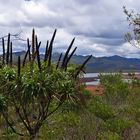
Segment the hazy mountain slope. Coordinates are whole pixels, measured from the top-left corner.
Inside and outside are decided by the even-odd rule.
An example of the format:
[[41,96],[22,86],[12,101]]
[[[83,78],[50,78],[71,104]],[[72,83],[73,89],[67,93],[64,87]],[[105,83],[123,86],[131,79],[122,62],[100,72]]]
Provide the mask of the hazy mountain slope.
[[[115,55],[114,56],[106,57],[92,57],[88,63],[86,69],[87,72],[108,72],[121,71],[119,70],[126,71],[132,70],[136,71],[140,71],[140,59],[132,58],[126,58]],[[89,56],[75,55],[74,55],[71,60],[71,63],[79,64],[83,64],[81,63]],[[25,53],[24,51],[20,52],[17,52],[13,53],[13,57],[15,62],[17,61],[17,57],[20,55],[23,60]],[[55,63],[58,59],[60,54],[58,53],[54,53],[53,56],[53,60]],[[42,54],[40,54],[42,60],[44,57],[44,55]]]

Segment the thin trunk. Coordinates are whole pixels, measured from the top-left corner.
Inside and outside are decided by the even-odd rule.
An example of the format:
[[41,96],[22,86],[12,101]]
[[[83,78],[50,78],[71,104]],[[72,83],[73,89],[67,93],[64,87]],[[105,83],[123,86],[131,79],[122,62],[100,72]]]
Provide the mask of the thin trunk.
[[10,65],[11,67],[13,62],[13,58],[12,45],[12,41],[10,44]]
[[44,62],[47,61],[48,57],[48,51],[49,41],[47,41],[45,53],[44,60]]
[[4,38],[2,38],[2,42],[3,50],[3,58],[2,63],[4,66],[5,62],[5,43]]
[[32,63],[34,61],[35,57],[35,30],[33,28],[32,35]]
[[20,56],[18,56],[18,78],[20,78],[20,73],[21,65]]
[[9,57],[10,45],[10,34],[8,34],[7,49],[6,64],[8,65],[9,63]]
[[57,70],[58,68],[61,60],[62,54],[63,53],[61,53],[58,60],[56,67]]
[[48,56],[48,67],[52,66],[51,65],[52,53],[53,44],[56,33],[57,30],[55,28],[55,30],[52,37],[49,45]]
[[65,54],[63,59],[61,68],[65,68],[66,60],[67,62],[69,52],[72,47],[73,44],[75,40],[75,37],[71,42]]
[[39,70],[41,73],[41,68],[42,70],[41,65],[40,57],[39,50],[41,43],[40,41],[38,45],[38,40],[36,35],[36,52],[38,65]]

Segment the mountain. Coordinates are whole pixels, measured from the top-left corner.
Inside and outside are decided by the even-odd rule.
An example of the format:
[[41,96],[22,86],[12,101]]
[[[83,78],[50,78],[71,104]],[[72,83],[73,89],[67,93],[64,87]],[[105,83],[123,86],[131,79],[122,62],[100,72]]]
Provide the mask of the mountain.
[[[92,57],[88,63],[87,62],[86,68],[86,72],[113,72],[122,71],[126,72],[131,71],[140,71],[140,59],[134,58],[127,58],[116,55],[112,56],[106,57]],[[71,63],[80,64],[82,64],[84,60],[88,58],[88,56],[78,55],[73,55],[72,60],[71,58]],[[23,59],[25,54],[25,51],[21,51],[23,52],[15,52],[13,53],[13,57],[16,63],[16,61],[18,56],[20,55],[21,57],[21,59]],[[58,53],[54,53],[52,58],[53,62],[56,62],[58,59],[60,54]],[[40,54],[42,60],[44,57],[44,55],[42,54]]]
[[88,72],[92,71],[96,72],[100,71],[101,72],[111,72],[122,71],[126,72],[131,71],[140,71],[140,59],[132,58],[126,58],[115,55],[116,56],[104,57],[100,57],[96,58],[94,62],[92,61],[94,60],[90,60],[88,64],[87,65],[87,70]]

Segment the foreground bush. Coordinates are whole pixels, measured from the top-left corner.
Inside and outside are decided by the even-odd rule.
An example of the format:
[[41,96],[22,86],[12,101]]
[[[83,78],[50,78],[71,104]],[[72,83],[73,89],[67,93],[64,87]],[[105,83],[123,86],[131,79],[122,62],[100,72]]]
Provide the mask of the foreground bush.
[[[138,86],[128,87],[123,91],[128,91],[127,95],[122,97],[120,95],[121,89],[117,90],[118,94],[116,92],[114,96],[110,96],[113,98],[107,98],[110,94],[106,95],[107,91],[108,93],[108,88],[105,88],[105,92],[104,95],[98,96],[94,96],[92,95],[88,96],[87,104],[82,109],[78,104],[80,100],[79,96],[77,96],[78,91],[77,90],[77,86],[76,82],[68,78],[69,72],[61,71],[54,69],[53,68],[47,76],[47,83],[48,85],[48,82],[54,91],[63,91],[65,86],[61,86],[60,81],[65,85],[69,85],[68,83],[72,83],[70,85],[74,85],[67,91],[74,94],[70,94],[67,92],[64,93],[68,96],[64,103],[60,107],[60,108],[49,116],[43,121],[43,125],[40,127],[37,138],[39,140],[58,140],[64,139],[75,140],[80,139],[91,140],[95,139],[96,140],[139,140],[140,135],[139,132],[140,125],[139,120],[139,110],[140,108],[139,103],[140,95],[139,97],[140,89]],[[10,116],[9,120],[14,128],[20,128],[21,132],[26,132],[26,129],[22,126],[24,126],[21,120],[18,116],[17,112],[14,111],[14,105],[8,102],[9,106],[8,113]],[[36,118],[38,110],[37,104],[35,104],[34,108],[28,104],[27,109],[30,121],[32,126],[36,126]],[[41,77],[41,75],[37,76],[37,75],[30,78],[23,78],[23,81],[29,85],[31,85],[32,89],[38,89],[39,86],[32,86],[34,85],[32,81],[39,83],[43,83],[40,79],[46,79]],[[10,127],[7,127],[3,133],[3,138],[18,139],[18,135],[15,135]],[[56,97],[52,96],[53,101],[49,107],[48,113],[54,110],[60,102],[61,98],[57,95]],[[5,107],[5,102],[7,105],[7,99],[2,94],[2,107]],[[0,77],[7,77],[9,68],[5,68],[1,71],[5,71],[4,69],[8,69]],[[21,76],[25,74],[25,71],[31,72],[26,66],[26,70],[22,69]],[[14,70],[10,69],[10,78],[12,81],[13,77],[11,73],[15,73]],[[35,103],[37,103],[38,98],[38,95],[35,91]],[[116,88],[119,83],[114,81],[112,85]],[[119,82],[126,84],[124,80],[121,79]],[[3,118],[1,118],[1,124],[4,126]],[[110,84],[110,80],[106,82],[108,87]],[[111,91],[111,95],[114,95],[115,90]],[[57,89],[57,83],[61,88]],[[53,84],[52,79],[55,81],[55,85]],[[119,77],[112,76],[114,79]],[[26,92],[30,95],[30,91],[29,93],[27,89]],[[24,79],[31,80],[28,82]],[[25,135],[23,138],[28,139]],[[38,68],[34,64],[34,68]],[[67,82],[65,84],[61,81]],[[47,92],[49,88],[47,85],[47,87]],[[27,104],[29,99],[27,97]],[[19,100],[22,97],[18,97]],[[4,110],[6,114],[7,110]],[[18,92],[22,95],[23,93]],[[48,80],[50,78],[50,83]],[[34,78],[34,80],[30,79]],[[44,84],[46,84],[45,80]],[[44,92],[40,92],[40,94]],[[17,103],[20,101],[16,101]],[[109,77],[106,78],[110,79]],[[43,66],[42,69],[43,72]]]
[[104,94],[107,101],[108,102],[110,102],[110,104],[114,104],[115,105],[120,104],[125,101],[125,100],[127,97],[129,93],[129,85],[128,83],[123,80],[125,79],[123,79],[121,74],[109,74],[105,75],[101,74],[100,77],[101,83],[104,87],[105,94]]
[[[8,139],[13,140],[17,139],[58,140],[66,139],[73,140],[81,139],[88,140],[139,140],[140,134],[139,132],[140,128],[140,91],[139,80],[133,79],[132,83],[126,83],[123,79],[121,74],[116,74],[100,75],[101,83],[104,88],[104,92],[100,97],[92,94],[79,84],[79,75],[81,71],[90,58],[90,57],[80,66],[69,65],[69,61],[76,49],[69,53],[70,50],[74,41],[73,39],[63,58],[61,53],[57,63],[52,63],[51,57],[52,51],[52,46],[56,31],[54,33],[49,45],[46,48],[45,58],[42,61],[39,54],[39,44],[33,30],[32,41],[33,49],[28,39],[28,49],[22,62],[19,56],[17,67],[12,61],[12,54],[5,58],[3,54],[2,63],[0,70],[0,139]],[[87,101],[85,104],[85,98]]]
[[[30,139],[34,139],[38,134],[40,129],[49,116],[53,115],[67,100],[72,104],[84,104],[84,98],[82,97],[80,85],[78,83],[79,75],[85,65],[91,57],[91,55],[81,66],[75,67],[69,67],[69,62],[76,49],[76,47],[69,55],[69,52],[74,42],[74,38],[63,57],[62,63],[60,63],[62,55],[61,53],[57,63],[53,64],[51,59],[52,55],[52,50],[54,38],[55,39],[56,29],[49,44],[47,43],[44,61],[40,58],[39,50],[41,43],[40,41],[38,44],[38,40],[33,29],[32,38],[32,45],[30,45],[28,38],[27,41],[28,49],[22,62],[22,67],[21,64],[21,60],[18,56],[18,62],[17,67],[13,65],[12,52],[12,46],[9,46],[10,38],[10,33],[8,37],[7,55],[5,59],[5,52],[4,39],[3,42],[3,55],[2,66],[0,70],[0,108],[1,114],[5,120],[7,127],[8,125],[7,132],[13,132],[21,136],[26,136],[30,138]],[[27,56],[30,58],[27,61]]]

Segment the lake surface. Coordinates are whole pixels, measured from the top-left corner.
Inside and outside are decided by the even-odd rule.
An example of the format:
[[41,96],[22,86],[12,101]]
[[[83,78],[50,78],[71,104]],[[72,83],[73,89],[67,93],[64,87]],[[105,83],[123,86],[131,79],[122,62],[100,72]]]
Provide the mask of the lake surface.
[[[98,78],[96,81],[88,82],[84,83],[87,85],[99,85],[100,84],[100,80]],[[85,76],[83,77],[98,77],[99,73],[87,73],[83,75]]]
[[[85,76],[83,77],[98,77],[100,73],[87,73],[83,75]],[[100,79],[95,80],[97,81],[87,82],[84,84],[88,85],[99,85],[100,83]],[[131,82],[131,79],[124,79],[125,81],[130,82]],[[140,74],[139,72],[135,72],[135,74]],[[123,73],[124,75],[128,75],[128,73]],[[110,74],[108,73],[101,73],[104,74]],[[111,74],[113,74],[112,72]],[[115,74],[115,73],[114,72],[114,74]]]

